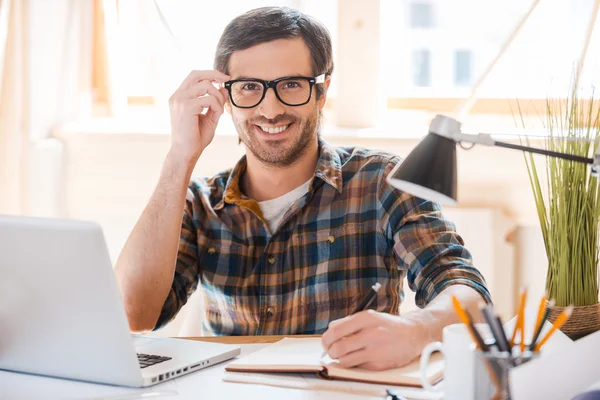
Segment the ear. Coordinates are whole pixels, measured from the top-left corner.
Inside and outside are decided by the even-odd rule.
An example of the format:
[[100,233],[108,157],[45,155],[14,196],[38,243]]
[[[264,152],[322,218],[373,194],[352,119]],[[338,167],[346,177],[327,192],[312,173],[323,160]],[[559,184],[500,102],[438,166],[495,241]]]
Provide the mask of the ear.
[[326,102],[328,89],[331,83],[331,76],[327,75],[323,84],[324,86],[324,90],[321,96],[318,101],[318,106],[321,111],[324,107]]
[[227,113],[231,115],[231,105],[229,97],[229,93],[227,89],[225,88],[220,88],[219,90],[223,95],[225,98],[224,108]]

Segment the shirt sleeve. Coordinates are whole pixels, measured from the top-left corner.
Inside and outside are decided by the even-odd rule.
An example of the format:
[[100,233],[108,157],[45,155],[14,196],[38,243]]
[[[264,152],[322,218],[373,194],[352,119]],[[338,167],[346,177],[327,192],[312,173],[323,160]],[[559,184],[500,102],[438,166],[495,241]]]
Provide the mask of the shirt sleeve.
[[487,303],[491,303],[491,297],[483,276],[473,265],[471,254],[464,246],[464,242],[451,221],[444,219],[439,204],[412,196],[390,185],[387,181],[387,177],[398,161],[387,164],[380,187],[379,198],[382,212],[381,219],[386,235],[391,242],[398,260],[398,268],[406,271],[407,280],[411,290],[415,292],[415,300],[418,307],[423,308],[449,285],[460,284],[471,287],[481,294]]
[[157,322],[153,330],[157,330],[163,327],[175,317],[179,311],[186,303],[189,297],[197,289],[199,272],[198,267],[198,256],[197,231],[193,219],[193,214],[192,210],[194,198],[194,194],[192,190],[188,188],[186,199],[186,204],[184,210],[175,271],[171,289],[166,299]]

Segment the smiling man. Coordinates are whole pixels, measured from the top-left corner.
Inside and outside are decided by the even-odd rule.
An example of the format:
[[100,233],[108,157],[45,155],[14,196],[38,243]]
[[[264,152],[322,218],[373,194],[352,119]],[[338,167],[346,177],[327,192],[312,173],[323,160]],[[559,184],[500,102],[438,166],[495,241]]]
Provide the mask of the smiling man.
[[[474,315],[479,304],[490,299],[483,278],[472,264],[470,255],[452,223],[444,219],[437,204],[398,191],[385,180],[400,158],[394,154],[361,148],[331,146],[320,138],[321,118],[333,69],[331,41],[327,29],[315,19],[289,8],[269,7],[249,11],[233,20],[225,29],[217,47],[214,71],[193,71],[170,98],[172,141],[156,190],[130,236],[117,262],[116,272],[132,331],[156,330],[170,321],[198,287],[206,303],[204,315],[197,315],[207,331],[218,335],[323,334],[323,347],[343,365],[379,369],[403,365],[417,357],[428,342],[440,339],[443,326],[457,321],[451,306],[451,296],[455,294]],[[230,113],[247,154],[232,168],[209,179],[190,179],[197,160],[211,150],[209,146],[224,110]],[[376,280],[383,285],[370,310],[349,315]],[[400,316],[403,280],[407,279],[420,310]]]

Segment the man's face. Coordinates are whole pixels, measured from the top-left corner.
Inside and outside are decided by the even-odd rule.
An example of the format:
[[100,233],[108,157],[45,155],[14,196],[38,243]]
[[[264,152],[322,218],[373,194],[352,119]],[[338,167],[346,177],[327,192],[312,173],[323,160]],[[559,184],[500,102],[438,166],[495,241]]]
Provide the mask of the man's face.
[[[289,106],[279,101],[272,88],[268,89],[263,100],[254,108],[237,108],[231,104],[230,111],[240,139],[254,156],[263,163],[273,166],[289,166],[302,157],[312,145],[316,146],[321,111],[325,102],[325,94],[317,102],[316,89],[313,87],[310,100],[307,104],[299,106]],[[283,77],[297,76],[314,77],[311,65],[311,56],[308,48],[301,38],[277,40],[260,44],[244,50],[232,52],[229,62],[229,74],[232,80],[246,78],[272,80]]]

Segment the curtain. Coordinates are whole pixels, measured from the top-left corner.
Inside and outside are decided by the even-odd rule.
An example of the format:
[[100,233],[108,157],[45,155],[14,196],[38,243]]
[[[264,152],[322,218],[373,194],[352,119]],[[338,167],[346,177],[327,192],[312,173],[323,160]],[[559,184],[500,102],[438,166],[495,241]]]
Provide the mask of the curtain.
[[70,122],[85,119],[92,114],[93,95],[92,70],[94,51],[94,2],[74,0],[0,0],[0,213],[51,216],[61,215],[64,183],[62,145],[58,140],[50,138],[57,127]]
[[28,78],[27,57],[27,24],[26,13],[28,2],[24,0],[2,0],[0,7],[0,213],[13,214],[22,214],[27,194],[27,186],[24,178],[27,174],[27,150],[28,146],[27,127],[28,116],[27,87]]

